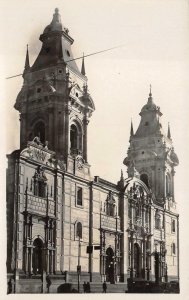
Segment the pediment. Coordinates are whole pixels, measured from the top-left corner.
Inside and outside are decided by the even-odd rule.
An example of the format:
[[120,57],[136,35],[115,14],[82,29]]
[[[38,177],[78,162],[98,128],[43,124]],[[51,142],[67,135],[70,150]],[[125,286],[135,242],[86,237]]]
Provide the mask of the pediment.
[[33,142],[28,142],[27,148],[26,148],[21,152],[20,156],[31,160],[44,165],[48,166],[52,168],[63,169],[63,168],[60,164],[55,157],[55,152],[51,151],[45,146],[35,143],[37,142],[31,141]]

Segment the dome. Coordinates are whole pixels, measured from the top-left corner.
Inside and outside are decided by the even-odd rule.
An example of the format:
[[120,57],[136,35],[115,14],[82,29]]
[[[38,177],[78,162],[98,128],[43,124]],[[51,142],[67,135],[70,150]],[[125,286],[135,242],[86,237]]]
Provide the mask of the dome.
[[179,160],[177,155],[174,151],[174,150],[173,148],[170,154],[170,158],[175,165],[179,165]]

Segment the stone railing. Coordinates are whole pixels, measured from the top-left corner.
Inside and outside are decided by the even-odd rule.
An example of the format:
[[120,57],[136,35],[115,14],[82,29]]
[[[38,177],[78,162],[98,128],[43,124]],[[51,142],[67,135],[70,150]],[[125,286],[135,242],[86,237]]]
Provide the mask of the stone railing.
[[[43,198],[36,196],[28,194],[27,197],[27,207],[28,211],[33,211],[39,214],[43,215],[47,215],[47,198]],[[48,215],[50,216],[54,216],[55,214],[55,203],[53,199],[51,198],[49,198],[48,201]]]
[[74,156],[81,155],[82,157],[82,151],[78,149],[74,148],[70,148],[70,154]]

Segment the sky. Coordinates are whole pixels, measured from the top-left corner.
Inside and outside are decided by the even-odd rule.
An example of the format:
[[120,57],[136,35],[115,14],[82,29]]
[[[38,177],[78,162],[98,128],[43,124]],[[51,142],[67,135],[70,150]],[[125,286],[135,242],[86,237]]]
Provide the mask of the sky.
[[[170,123],[171,133],[175,151],[179,157],[180,165],[176,168],[175,183],[175,192],[181,216],[181,226],[185,226],[187,219],[186,212],[189,208],[187,196],[188,194],[189,162],[188,158],[189,148],[188,134],[189,90],[188,80],[189,76],[189,1],[185,0],[71,0],[58,1],[54,0],[42,0],[0,0],[0,12],[1,38],[2,44],[0,52],[1,70],[1,116],[2,126],[1,143],[5,153],[9,153],[19,147],[19,114],[13,107],[16,97],[22,86],[22,77],[6,80],[6,77],[22,73],[25,59],[26,45],[29,44],[30,60],[32,65],[39,52],[41,45],[39,36],[51,21],[54,10],[57,6],[61,15],[62,23],[69,29],[69,33],[74,40],[73,50],[75,57],[80,56],[109,48],[122,45],[122,46],[114,50],[86,58],[85,65],[90,93],[95,103],[96,109],[91,118],[88,128],[88,159],[91,166],[92,175],[98,175],[105,179],[116,183],[119,179],[121,168],[127,178],[126,168],[122,163],[126,156],[129,143],[130,123],[132,118],[135,131],[138,127],[140,119],[139,113],[143,105],[147,102],[150,83],[152,87],[152,93],[154,101],[160,108],[163,114],[162,119],[163,128],[167,133],[167,124]],[[187,254],[187,248],[183,247],[181,254]],[[183,263],[183,272],[187,268]],[[78,62],[79,68],[82,62]]]

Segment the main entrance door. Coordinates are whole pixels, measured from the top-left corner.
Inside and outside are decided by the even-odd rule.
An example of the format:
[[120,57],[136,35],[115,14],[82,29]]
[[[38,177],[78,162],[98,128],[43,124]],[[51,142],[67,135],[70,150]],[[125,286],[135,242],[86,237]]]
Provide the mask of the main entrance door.
[[38,238],[34,240],[33,247],[34,245],[33,253],[33,257],[32,261],[33,271],[34,274],[42,274],[43,268],[43,260],[42,255],[43,241],[42,243],[41,239]]
[[134,261],[135,277],[139,278],[140,276],[141,278],[141,251],[139,246],[136,242],[134,245]]
[[106,255],[106,281],[112,283],[114,283],[114,252],[112,248],[110,246],[108,249],[107,247],[106,253],[107,257]]

